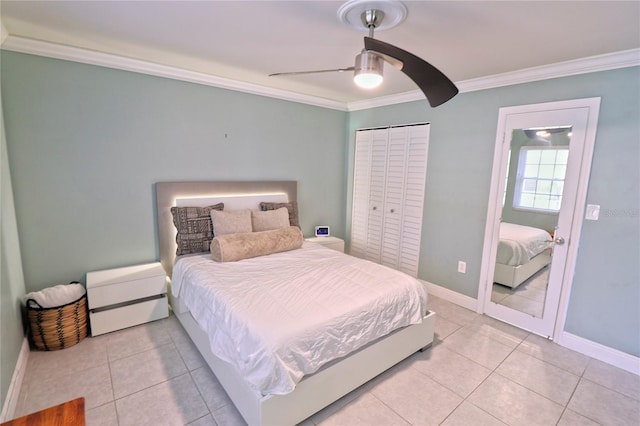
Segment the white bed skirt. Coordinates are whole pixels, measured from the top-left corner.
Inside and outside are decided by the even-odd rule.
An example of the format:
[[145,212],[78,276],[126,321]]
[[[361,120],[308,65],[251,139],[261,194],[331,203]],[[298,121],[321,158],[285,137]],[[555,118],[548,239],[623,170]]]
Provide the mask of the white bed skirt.
[[249,425],[295,425],[378,375],[419,350],[429,347],[433,341],[435,321],[435,313],[429,311],[421,323],[405,327],[360,349],[337,362],[329,364],[316,373],[302,379],[293,392],[285,395],[273,395],[264,397],[249,387],[234,367],[216,357],[209,349],[209,339],[205,332],[200,329],[196,322],[178,298],[172,297],[171,304],[175,314],[241,414]]

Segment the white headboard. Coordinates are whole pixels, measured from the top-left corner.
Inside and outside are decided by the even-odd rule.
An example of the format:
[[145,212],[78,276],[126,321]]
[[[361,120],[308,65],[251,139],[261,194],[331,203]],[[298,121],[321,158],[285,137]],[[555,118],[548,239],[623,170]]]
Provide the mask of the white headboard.
[[176,230],[171,212],[171,206],[205,206],[225,202],[224,210],[251,209],[258,209],[260,201],[277,202],[297,201],[297,181],[243,181],[241,182],[166,182],[156,183],[156,192],[158,237],[160,252],[160,260],[168,276],[171,276],[172,270],[176,255]]
[[175,199],[175,206],[182,207],[188,207],[192,206],[199,207],[203,207],[220,203],[224,203],[224,210],[259,209],[260,202],[288,202],[288,197],[286,193],[282,193],[266,194],[232,195],[205,197],[181,197]]

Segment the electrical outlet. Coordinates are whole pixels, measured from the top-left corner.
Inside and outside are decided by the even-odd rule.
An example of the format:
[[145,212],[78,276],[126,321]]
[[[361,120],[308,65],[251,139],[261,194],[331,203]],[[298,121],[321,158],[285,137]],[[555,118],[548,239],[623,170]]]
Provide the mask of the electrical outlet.
[[466,273],[466,262],[462,261],[459,261],[458,264],[458,272],[463,274]]
[[586,215],[585,219],[588,220],[593,220],[595,221],[599,219],[600,207],[600,205],[596,205],[588,204],[586,207]]

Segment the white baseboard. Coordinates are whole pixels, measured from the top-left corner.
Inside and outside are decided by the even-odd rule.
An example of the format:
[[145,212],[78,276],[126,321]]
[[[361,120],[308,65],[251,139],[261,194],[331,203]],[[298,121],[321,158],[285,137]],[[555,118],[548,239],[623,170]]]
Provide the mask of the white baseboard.
[[0,415],[0,422],[4,422],[13,419],[17,405],[25,373],[30,351],[29,344],[27,338],[25,337],[22,344],[12,378],[5,401],[4,401]]
[[556,342],[562,346],[576,351],[614,366],[625,370],[640,376],[640,358],[586,339],[572,334],[565,331],[561,333],[560,339]]
[[477,300],[473,298],[459,293],[438,285],[422,280],[421,280],[426,286],[429,294],[441,298],[458,305],[471,310],[475,312],[477,308]]
[[[560,339],[555,342],[562,346],[599,360],[637,375],[640,375],[640,358],[606,346],[572,334],[565,331],[561,333]],[[443,299],[476,312],[477,304],[477,300],[446,288],[423,280],[421,280],[426,286],[429,294]]]

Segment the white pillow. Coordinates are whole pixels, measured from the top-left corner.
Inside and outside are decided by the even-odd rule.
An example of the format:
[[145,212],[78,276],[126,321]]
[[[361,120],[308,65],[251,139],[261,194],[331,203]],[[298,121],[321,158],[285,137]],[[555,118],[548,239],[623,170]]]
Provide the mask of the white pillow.
[[283,207],[278,209],[266,211],[252,210],[251,213],[252,226],[253,232],[259,232],[273,230],[290,227],[289,215],[287,207]]
[[230,234],[252,232],[251,210],[247,209],[242,210],[220,211],[215,210],[211,210],[210,214],[212,222],[214,236],[218,236]]

